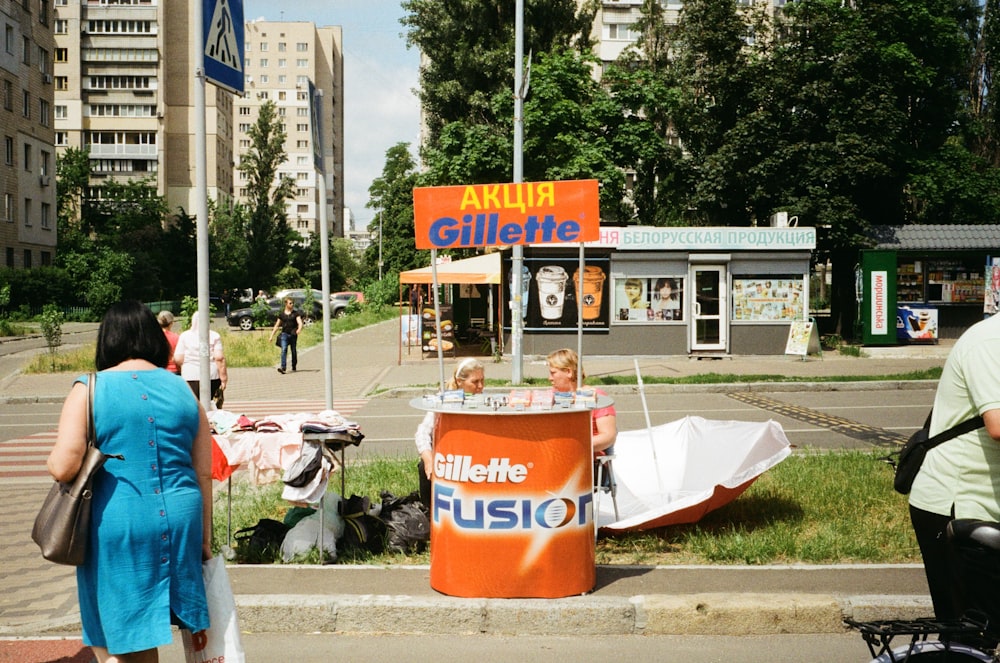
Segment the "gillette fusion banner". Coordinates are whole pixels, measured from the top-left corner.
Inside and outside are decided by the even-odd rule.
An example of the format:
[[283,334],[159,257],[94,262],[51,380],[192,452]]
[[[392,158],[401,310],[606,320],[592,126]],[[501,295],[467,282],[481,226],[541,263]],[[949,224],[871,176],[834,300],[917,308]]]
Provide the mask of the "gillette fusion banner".
[[600,237],[599,218],[599,192],[597,180],[573,180],[569,181],[534,182],[414,188],[413,193],[416,249],[436,249],[597,241]]

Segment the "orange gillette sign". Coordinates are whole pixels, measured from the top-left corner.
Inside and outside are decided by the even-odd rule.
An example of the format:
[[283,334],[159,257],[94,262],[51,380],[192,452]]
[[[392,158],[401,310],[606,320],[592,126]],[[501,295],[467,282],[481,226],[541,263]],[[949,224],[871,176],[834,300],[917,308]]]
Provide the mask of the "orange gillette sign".
[[598,180],[558,181],[414,188],[413,193],[416,249],[437,249],[545,243],[574,243],[600,240]]

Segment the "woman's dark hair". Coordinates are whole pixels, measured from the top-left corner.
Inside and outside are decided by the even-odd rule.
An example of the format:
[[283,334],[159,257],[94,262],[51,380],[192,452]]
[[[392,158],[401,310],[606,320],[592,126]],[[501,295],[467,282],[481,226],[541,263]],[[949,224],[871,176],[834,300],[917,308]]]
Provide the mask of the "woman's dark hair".
[[144,359],[160,367],[166,367],[170,357],[170,346],[155,316],[150,309],[140,302],[133,300],[126,300],[115,304],[110,307],[103,318],[98,331],[95,363],[97,370],[103,370],[116,365],[128,359]]

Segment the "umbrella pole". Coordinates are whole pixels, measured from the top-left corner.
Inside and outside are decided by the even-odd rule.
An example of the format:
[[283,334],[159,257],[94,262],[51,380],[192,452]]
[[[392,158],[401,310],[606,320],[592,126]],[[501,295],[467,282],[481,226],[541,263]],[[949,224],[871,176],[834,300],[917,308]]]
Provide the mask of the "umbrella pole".
[[644,389],[644,385],[639,367],[638,360],[634,358],[634,365],[645,418],[649,441],[657,477],[658,490],[661,494],[663,491],[663,486],[652,427]]

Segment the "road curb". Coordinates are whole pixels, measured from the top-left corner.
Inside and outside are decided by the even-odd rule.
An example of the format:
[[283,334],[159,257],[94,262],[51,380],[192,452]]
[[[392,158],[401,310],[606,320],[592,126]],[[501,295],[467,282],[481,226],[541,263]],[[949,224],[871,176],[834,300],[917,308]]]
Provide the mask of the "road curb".
[[678,595],[640,595],[628,597],[576,597],[557,599],[476,599],[375,595],[241,595],[236,597],[242,631],[257,633],[382,633],[428,635],[517,635],[562,636],[576,633],[592,635],[753,635],[842,633],[844,619],[905,619],[932,614],[930,599],[922,596],[861,596],[845,597],[783,593],[767,594],[715,594]]

